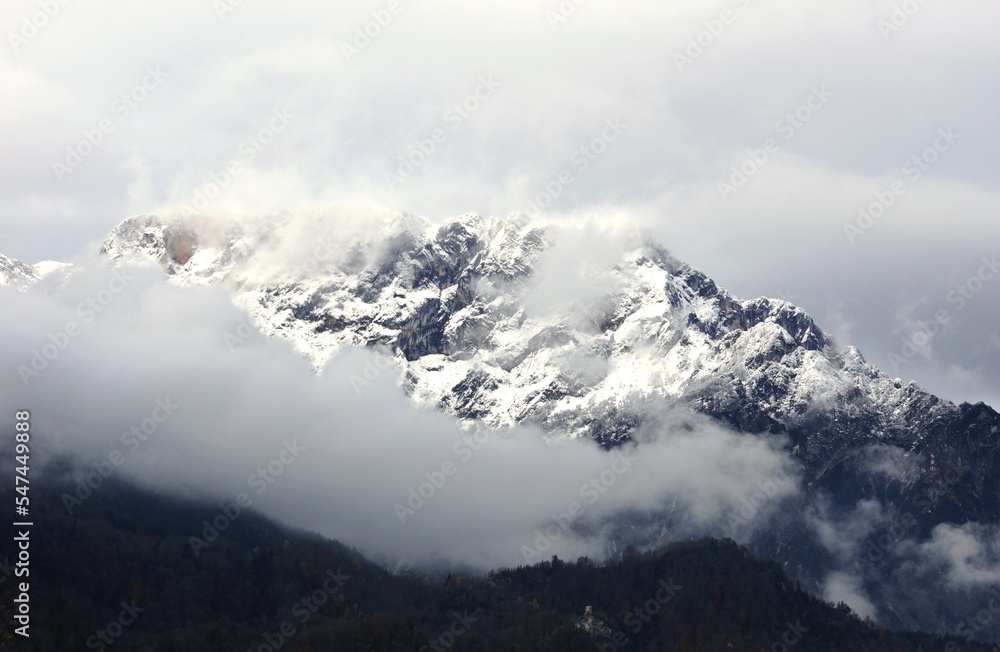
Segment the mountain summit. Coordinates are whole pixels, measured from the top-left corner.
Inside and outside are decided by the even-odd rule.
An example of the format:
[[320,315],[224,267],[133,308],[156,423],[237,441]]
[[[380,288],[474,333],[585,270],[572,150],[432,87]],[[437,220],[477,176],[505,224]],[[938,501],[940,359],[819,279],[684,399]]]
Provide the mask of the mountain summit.
[[[612,237],[593,231],[581,245],[580,233],[515,214],[503,219],[467,214],[435,226],[422,218],[401,213],[372,231],[346,236],[293,222],[287,217],[210,227],[146,216],[127,219],[106,238],[101,251],[111,259],[153,259],[179,284],[225,284],[263,332],[288,339],[319,368],[342,347],[385,347],[405,371],[405,387],[416,402],[438,406],[462,419],[499,427],[532,422],[555,434],[589,437],[609,446],[634,436],[650,417],[652,405],[680,407],[717,418],[743,432],[790,432],[802,459],[820,475],[844,461],[850,450],[866,446],[892,446],[930,465],[929,451],[937,451],[937,462],[987,469],[1000,439],[996,412],[985,406],[957,406],[889,376],[867,362],[856,348],[837,344],[802,309],[780,299],[743,300],[718,287],[708,276],[671,257],[663,248],[635,233]],[[952,436],[957,428],[965,433],[960,443]]]
[[[282,216],[237,221],[141,216],[126,219],[105,239],[100,252],[111,261],[158,265],[176,285],[222,285],[263,333],[289,340],[322,374],[326,362],[345,348],[381,348],[400,369],[404,389],[414,402],[447,411],[464,423],[499,429],[531,423],[554,437],[590,438],[609,448],[646,437],[647,431],[708,417],[743,433],[780,438],[803,471],[804,491],[782,511],[782,520],[743,531],[710,532],[749,540],[759,552],[784,562],[804,587],[828,597],[865,593],[884,624],[898,627],[955,628],[982,603],[981,585],[958,586],[942,577],[959,577],[963,568],[991,563],[992,536],[1000,520],[1000,414],[984,404],[953,404],[889,376],[867,362],[856,348],[834,342],[803,309],[781,300],[737,298],[639,233],[550,223],[518,214],[496,219],[469,213],[435,226],[422,218],[402,213],[361,229],[356,223]],[[652,519],[624,516],[616,528],[622,544],[646,545],[672,526],[669,512]],[[27,289],[43,272],[0,256],[0,283]],[[916,596],[911,587],[927,585],[941,590]],[[362,393],[368,381],[356,376],[352,389]],[[985,634],[1000,641],[1000,627],[991,627]],[[968,558],[948,557],[955,551],[972,550]]]

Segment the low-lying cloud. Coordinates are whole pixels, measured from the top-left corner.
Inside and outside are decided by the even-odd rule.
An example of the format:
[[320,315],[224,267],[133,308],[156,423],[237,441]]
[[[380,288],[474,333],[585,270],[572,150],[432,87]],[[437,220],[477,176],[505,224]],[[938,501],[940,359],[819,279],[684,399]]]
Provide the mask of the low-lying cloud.
[[[529,549],[544,556],[603,555],[613,534],[604,524],[623,515],[673,514],[675,533],[728,535],[731,516],[756,504],[747,532],[767,522],[765,515],[797,492],[796,468],[778,440],[743,436],[691,418],[687,428],[667,426],[646,434],[643,441],[609,453],[588,440],[566,439],[547,444],[541,431],[526,426],[498,432],[462,430],[451,415],[415,407],[399,387],[398,372],[370,351],[349,350],[334,358],[320,374],[286,342],[246,331],[247,315],[235,307],[222,287],[176,287],[156,268],[127,266],[116,270],[97,260],[86,260],[64,281],[24,294],[0,287],[0,301],[9,315],[0,325],[0,358],[8,362],[0,375],[0,413],[31,409],[36,435],[36,460],[69,453],[80,461],[80,478],[112,459],[117,473],[153,489],[227,503],[246,492],[256,509],[283,522],[339,539],[385,562],[426,563],[445,560],[483,568],[535,560]],[[357,393],[352,381],[368,367],[386,368]],[[764,506],[757,498],[764,486],[771,495]]]

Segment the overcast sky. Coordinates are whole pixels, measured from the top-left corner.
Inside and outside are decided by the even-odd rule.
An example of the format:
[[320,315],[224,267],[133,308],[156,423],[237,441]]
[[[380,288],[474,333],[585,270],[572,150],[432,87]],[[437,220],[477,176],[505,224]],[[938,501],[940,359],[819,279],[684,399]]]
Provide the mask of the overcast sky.
[[[500,216],[541,204],[547,213],[609,221],[630,219],[642,223],[673,253],[741,296],[778,296],[802,305],[828,330],[888,371],[953,400],[1000,402],[1000,283],[982,260],[1000,256],[1000,182],[997,172],[1000,47],[996,39],[1000,5],[990,0],[957,3],[868,0],[817,3],[746,0],[715,2],[420,2],[384,0],[346,3],[185,0],[170,3],[54,2],[45,15],[46,2],[14,0],[0,7],[0,143],[0,251],[27,262],[70,258],[95,245],[125,216],[191,206],[215,175],[224,188],[205,211],[240,215],[345,203],[418,213],[435,221],[469,211]],[[945,324],[930,338],[917,335],[937,314]],[[904,349],[915,336],[923,346]]]

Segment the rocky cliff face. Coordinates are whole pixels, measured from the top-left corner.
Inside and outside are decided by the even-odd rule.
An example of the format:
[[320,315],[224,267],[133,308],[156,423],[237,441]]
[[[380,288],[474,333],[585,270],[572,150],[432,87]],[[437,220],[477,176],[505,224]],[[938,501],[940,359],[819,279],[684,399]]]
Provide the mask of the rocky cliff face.
[[420,218],[400,214],[376,233],[351,240],[346,251],[325,251],[321,240],[293,265],[272,266],[266,253],[282,247],[287,237],[287,218],[240,224],[206,235],[191,225],[145,217],[126,220],[109,235],[101,250],[111,258],[142,257],[157,261],[180,283],[226,283],[264,332],[289,339],[319,367],[344,346],[384,346],[405,366],[406,390],[420,403],[436,405],[465,420],[481,420],[496,428],[529,421],[562,435],[592,437],[608,446],[634,435],[649,419],[651,405],[680,407],[715,417],[744,432],[789,432],[801,458],[819,479],[865,445],[900,448],[929,471],[931,450],[938,464],[973,470],[977,507],[968,507],[968,517],[996,517],[996,468],[1000,420],[988,406],[955,405],[888,376],[864,360],[858,349],[833,342],[803,310],[784,301],[769,299],[740,300],[717,286],[708,276],[676,260],[656,244],[636,237],[624,247],[620,259],[589,274],[601,291],[583,303],[571,296],[537,297],[539,284],[545,284],[543,259],[559,239],[559,230],[518,215],[496,220],[468,214],[435,227]]
[[[871,535],[892,531],[904,514],[914,518],[906,536],[925,537],[940,523],[1000,522],[1000,416],[987,405],[955,405],[895,379],[866,362],[859,350],[833,342],[802,309],[779,299],[739,299],[641,236],[624,237],[610,263],[593,264],[582,258],[553,257],[565,231],[520,215],[491,220],[470,213],[436,226],[404,213],[369,231],[328,237],[320,224],[304,229],[286,216],[223,225],[141,216],[124,221],[106,238],[101,253],[114,260],[143,260],[161,266],[177,284],[223,284],[264,333],[288,339],[321,370],[326,361],[344,347],[383,347],[404,370],[404,388],[416,402],[446,410],[462,420],[500,428],[532,422],[555,436],[590,437],[609,447],[638,436],[664,413],[704,414],[743,432],[786,436],[791,454],[802,463],[807,490],[791,527],[806,528],[820,498],[832,501],[834,512],[873,500],[885,517]],[[859,581],[879,584],[872,594],[888,624],[909,626],[956,622],[963,610],[947,606],[955,597],[915,607],[895,577],[912,561],[902,557],[858,570]],[[823,575],[835,564],[830,552],[801,534],[788,533],[788,523],[759,537],[758,548],[785,561],[808,586],[820,592]],[[30,285],[32,269],[0,256],[0,281]],[[571,278],[569,289],[550,282],[552,277]]]

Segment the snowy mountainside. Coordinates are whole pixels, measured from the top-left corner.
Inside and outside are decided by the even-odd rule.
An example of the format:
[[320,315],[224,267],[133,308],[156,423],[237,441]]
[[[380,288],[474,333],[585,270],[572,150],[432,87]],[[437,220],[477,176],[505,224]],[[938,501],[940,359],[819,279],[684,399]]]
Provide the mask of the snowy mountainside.
[[[288,340],[321,371],[327,360],[348,347],[380,347],[401,367],[404,388],[416,403],[446,410],[464,422],[502,428],[521,423],[534,423],[556,436],[587,437],[609,446],[640,437],[666,420],[682,427],[685,415],[703,414],[745,433],[773,433],[787,439],[790,453],[803,467],[804,492],[785,512],[789,522],[758,532],[757,549],[790,565],[794,575],[814,592],[822,594],[824,578],[846,562],[809,529],[818,521],[850,531],[859,507],[877,514],[855,544],[890,536],[885,563],[865,565],[858,573],[889,627],[956,625],[979,597],[943,593],[915,601],[910,589],[920,568],[912,553],[939,525],[1000,524],[1000,416],[988,406],[951,403],[889,376],[867,362],[856,348],[835,343],[802,309],[782,300],[737,298],[639,233],[613,233],[580,240],[580,230],[517,215],[489,219],[470,213],[437,225],[417,216],[399,214],[373,227],[283,216],[235,221],[134,216],[119,224],[104,241],[100,252],[113,261],[141,262],[162,268],[176,285],[223,285],[263,333]],[[620,531],[641,546],[671,526],[667,513],[645,523],[624,516]],[[0,282],[26,289],[45,271],[0,256]],[[909,517],[905,542],[898,535],[902,516]]]
[[327,248],[319,237],[290,264],[273,252],[292,252],[296,233],[287,216],[210,228],[148,216],[127,219],[107,237],[101,252],[114,259],[138,257],[156,261],[180,284],[224,283],[265,333],[287,338],[319,367],[344,346],[385,346],[405,365],[405,388],[418,403],[438,405],[465,420],[481,420],[495,428],[532,421],[550,430],[612,443],[635,434],[651,404],[680,406],[717,417],[745,431],[810,431],[800,443],[803,456],[822,467],[838,461],[842,445],[889,444],[917,453],[936,443],[937,421],[959,418],[959,407],[891,378],[865,361],[856,348],[839,346],[801,309],[784,301],[762,298],[742,301],[717,286],[708,276],[674,259],[656,244],[632,235],[618,260],[593,273],[600,291],[586,302],[544,291],[546,258],[561,236],[559,229],[520,215],[494,219],[467,214],[435,226],[421,218],[403,214],[386,221],[379,229]]
[[56,261],[46,260],[30,265],[0,254],[0,286],[8,286],[22,292],[36,286],[41,281],[54,277],[62,277],[63,273],[70,272],[74,269],[74,265]]
[[801,308],[775,298],[740,299],[720,288],[708,276],[673,258],[659,245],[633,232],[608,241],[596,263],[573,248],[573,230],[516,214],[501,219],[466,214],[437,225],[405,213],[353,232],[327,220],[310,221],[283,216],[228,222],[138,216],[123,221],[104,241],[101,252],[113,260],[145,260],[163,267],[176,284],[223,284],[264,333],[290,340],[321,372],[323,364],[344,347],[384,347],[403,368],[404,388],[416,402],[447,410],[462,420],[502,428],[517,423],[534,423],[558,436],[590,437],[607,446],[635,437],[664,414],[691,412],[708,415],[746,433],[784,433],[811,478],[822,485],[826,475],[847,500],[872,490],[836,480],[868,449],[896,451],[922,472],[907,482],[908,491],[923,481],[959,492],[930,470],[931,451],[940,467],[962,468],[972,478],[955,498],[961,518],[1000,518],[997,465],[1000,461],[1000,416],[986,405],[957,405],[890,377],[866,361],[857,349],[833,342]]
[[0,285],[5,286],[9,286],[19,290],[25,289],[38,280],[38,274],[34,267],[0,254]]

